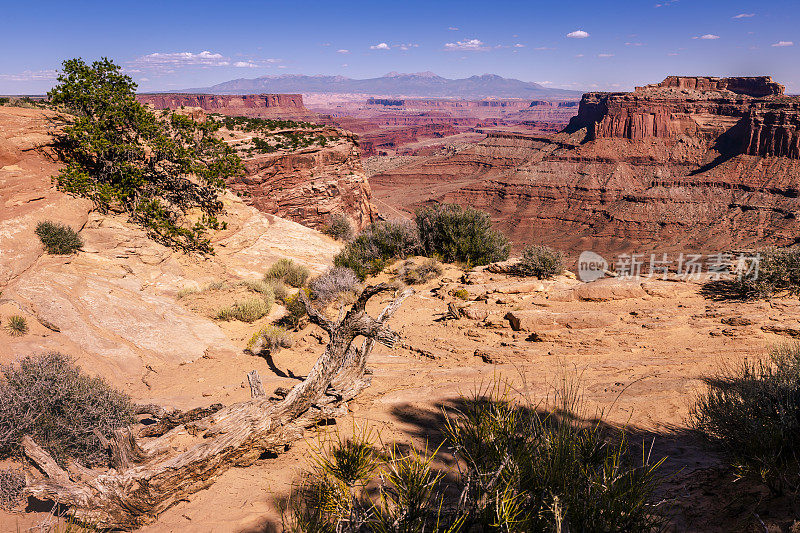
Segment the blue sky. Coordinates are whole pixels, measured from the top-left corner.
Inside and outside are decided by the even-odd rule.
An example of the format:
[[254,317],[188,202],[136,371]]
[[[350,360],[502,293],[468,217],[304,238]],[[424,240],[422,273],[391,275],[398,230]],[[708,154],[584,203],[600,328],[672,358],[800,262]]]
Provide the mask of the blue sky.
[[51,87],[62,59],[80,56],[89,61],[106,55],[125,67],[143,90],[167,90],[208,85],[236,78],[288,74],[338,74],[354,78],[375,77],[391,71],[408,72],[431,71],[449,78],[488,73],[543,83],[548,86],[584,90],[622,90],[658,81],[671,74],[728,76],[770,74],[792,93],[800,93],[800,2],[796,0],[680,0],[440,1],[250,1],[222,2],[161,0],[47,1],[31,3],[2,1],[0,11],[5,21],[0,35],[0,94],[42,93]]

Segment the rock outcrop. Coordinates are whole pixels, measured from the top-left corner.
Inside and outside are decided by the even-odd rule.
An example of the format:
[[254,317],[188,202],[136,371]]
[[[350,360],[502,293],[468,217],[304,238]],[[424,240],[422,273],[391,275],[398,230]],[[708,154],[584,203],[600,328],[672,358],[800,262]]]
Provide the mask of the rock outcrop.
[[[321,273],[341,246],[331,239],[297,223],[259,212],[228,192],[223,198],[227,228],[211,235],[216,254],[206,258],[176,252],[149,239],[142,228],[129,223],[124,215],[103,215],[92,211],[92,202],[55,191],[50,179],[59,168],[48,153],[51,141],[50,114],[41,110],[0,107],[0,313],[3,323],[11,313],[26,317],[31,333],[12,338],[3,327],[0,331],[0,363],[9,364],[27,355],[56,350],[74,357],[84,368],[136,393],[144,387],[157,399],[168,396],[177,403],[183,389],[168,381],[181,365],[197,360],[232,357],[242,352],[220,324],[185,307],[177,297],[180,290],[201,287],[211,282],[259,279],[271,263],[282,257],[292,258]],[[78,254],[67,256],[46,256],[34,231],[38,221],[51,220],[67,224],[79,231],[85,244]],[[162,380],[166,380],[151,391],[148,382]],[[196,406],[196,398],[183,398],[189,406]]]
[[316,116],[304,107],[302,94],[255,94],[233,95],[172,93],[159,93],[155,94],[137,94],[137,100],[142,103],[151,105],[157,109],[179,109],[183,107],[196,107],[210,113],[218,113],[228,115],[265,118],[298,119],[312,118]]
[[265,212],[300,223],[309,227],[320,229],[328,223],[333,214],[342,213],[351,218],[357,227],[362,227],[375,219],[375,210],[371,201],[371,190],[361,163],[357,136],[344,130],[328,127],[314,132],[327,140],[325,146],[312,146],[295,150],[264,154],[248,155],[244,157],[245,175],[228,180],[229,187],[240,195],[245,202]]
[[742,246],[795,243],[800,230],[800,160],[798,154],[798,109],[800,98],[783,96],[781,86],[766,78],[675,78],[628,93],[587,93],[582,99],[578,113],[564,132],[552,136],[507,132],[490,132],[482,142],[458,153],[388,170],[370,178],[376,200],[408,212],[429,201],[451,201],[485,209],[518,246],[527,242],[541,242],[575,252],[591,248],[602,253],[666,251],[711,252]]

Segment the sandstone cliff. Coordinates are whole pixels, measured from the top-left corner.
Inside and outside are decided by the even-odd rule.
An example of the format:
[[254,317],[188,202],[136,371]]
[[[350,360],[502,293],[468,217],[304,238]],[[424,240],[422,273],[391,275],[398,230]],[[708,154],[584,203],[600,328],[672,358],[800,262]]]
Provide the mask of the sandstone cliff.
[[155,94],[143,94],[137,95],[137,100],[142,103],[151,105],[157,109],[179,109],[183,107],[196,107],[210,113],[218,113],[228,115],[269,118],[294,119],[307,119],[315,116],[304,107],[302,94],[255,94],[233,95],[197,94],[173,93],[159,93]]
[[706,251],[770,243],[793,244],[799,231],[800,161],[798,157],[798,99],[781,95],[782,87],[768,79],[675,78],[628,93],[589,93],[583,96],[578,114],[565,132],[550,137],[510,133],[491,133],[479,144],[456,154],[391,170],[370,178],[377,200],[408,211],[430,200],[453,201],[486,209],[517,244],[540,241],[576,252],[590,248],[605,251]]
[[[315,231],[293,222],[257,211],[229,192],[224,197],[226,229],[212,234],[216,255],[206,258],[178,253],[150,240],[140,227],[127,223],[126,217],[97,214],[87,200],[74,198],[53,189],[50,178],[58,167],[48,155],[50,137],[48,112],[0,106],[0,316],[4,322],[12,313],[26,316],[31,332],[21,337],[11,337],[4,328],[0,328],[0,363],[7,364],[27,355],[55,350],[74,356],[84,368],[126,388],[135,397],[183,407],[197,406],[196,393],[188,393],[179,384],[185,364],[194,362],[215,367],[206,378],[208,389],[216,399],[239,391],[222,388],[222,375],[238,384],[244,371],[240,366],[237,379],[230,374],[239,364],[262,366],[258,361],[242,361],[239,333],[187,308],[177,297],[179,291],[223,280],[231,282],[259,278],[271,263],[282,257],[293,258],[319,272],[327,267],[340,245]],[[33,230],[42,219],[63,222],[79,230],[85,244],[82,251],[72,256],[46,256]],[[261,375],[271,373],[264,364]]]

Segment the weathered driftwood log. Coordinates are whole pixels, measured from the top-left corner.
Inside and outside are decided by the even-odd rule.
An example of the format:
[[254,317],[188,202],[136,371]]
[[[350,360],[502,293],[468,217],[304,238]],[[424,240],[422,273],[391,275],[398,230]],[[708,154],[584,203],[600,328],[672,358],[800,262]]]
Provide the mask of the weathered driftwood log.
[[[365,363],[375,341],[391,347],[399,337],[385,323],[412,291],[408,289],[396,297],[376,319],[368,315],[364,308],[371,297],[392,289],[387,284],[366,287],[350,310],[336,321],[329,320],[301,294],[311,320],[328,332],[330,338],[327,347],[304,381],[295,386],[279,402],[262,395],[222,409],[202,419],[178,426],[158,438],[139,442],[125,429],[106,441],[111,453],[114,469],[104,472],[83,468],[75,480],[29,437],[24,438],[22,444],[26,454],[49,478],[27,486],[26,494],[42,500],[51,500],[70,507],[76,518],[104,528],[133,529],[154,521],[158,515],[181,499],[211,485],[218,476],[231,467],[250,465],[265,451],[280,452],[302,435],[303,430],[323,420],[347,412],[346,403],[370,384],[365,372]],[[360,348],[354,348],[353,341],[360,336],[366,337]],[[196,436],[191,445],[178,445],[192,436]]]

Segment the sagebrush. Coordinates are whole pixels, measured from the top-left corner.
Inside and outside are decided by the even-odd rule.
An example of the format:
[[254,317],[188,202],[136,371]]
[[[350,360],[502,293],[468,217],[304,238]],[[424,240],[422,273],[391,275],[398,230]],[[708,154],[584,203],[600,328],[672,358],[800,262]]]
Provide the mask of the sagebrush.
[[60,462],[71,456],[88,465],[106,465],[109,458],[94,433],[95,429],[108,438],[114,430],[135,422],[133,404],[127,395],[113,388],[101,379],[87,376],[65,355],[56,352],[43,355],[26,357],[16,364],[1,367],[6,380],[0,382],[0,451],[5,454],[18,452],[21,438],[28,434]]
[[26,485],[25,474],[20,469],[10,468],[2,468],[0,471],[0,508],[8,509],[14,507],[22,501],[23,497],[22,492]]
[[740,269],[736,273],[732,285],[736,292],[743,298],[747,299],[768,298],[779,292],[784,291],[793,296],[800,295],[800,248],[769,248],[761,250],[757,253],[758,262],[750,272],[751,264],[737,265]]
[[334,266],[330,268],[324,273],[313,280],[309,285],[312,297],[318,301],[323,305],[327,305],[335,300],[344,294],[354,294],[360,287],[359,280],[354,271],[348,268]]
[[468,266],[479,266],[507,259],[509,255],[509,242],[503,234],[493,228],[488,214],[480,210],[455,204],[439,204],[418,210],[415,218],[424,254],[429,257],[437,257],[446,262],[453,263],[462,263]]
[[516,274],[523,276],[532,276],[541,279],[549,279],[562,273],[565,266],[564,254],[560,251],[555,250],[546,246],[536,245],[528,245],[523,250],[519,261],[516,266]]
[[371,224],[346,245],[342,251],[334,258],[334,264],[339,267],[348,268],[355,272],[359,279],[364,280],[367,276],[379,273],[391,260],[416,255],[420,250],[420,238],[416,226],[409,221],[401,220],[382,221]]
[[333,215],[327,225],[323,229],[323,233],[327,234],[335,239],[342,241],[348,241],[353,238],[355,231],[352,223],[346,215],[340,213]]
[[267,325],[262,328],[252,336],[247,345],[249,351],[257,354],[263,352],[275,353],[284,348],[290,348],[293,343],[292,339],[287,330],[281,326],[271,325]]
[[82,239],[78,233],[70,227],[63,224],[50,221],[42,221],[37,224],[35,232],[39,238],[48,254],[57,255],[64,255],[74,253],[81,249],[84,244]]
[[273,304],[272,300],[268,301],[261,297],[257,297],[239,301],[230,306],[220,309],[217,313],[216,318],[225,321],[236,320],[249,323],[259,319],[268,314]]
[[440,263],[434,259],[427,258],[418,263],[413,260],[405,260],[398,268],[398,278],[406,284],[409,285],[423,284],[439,276],[443,273],[443,269]]

